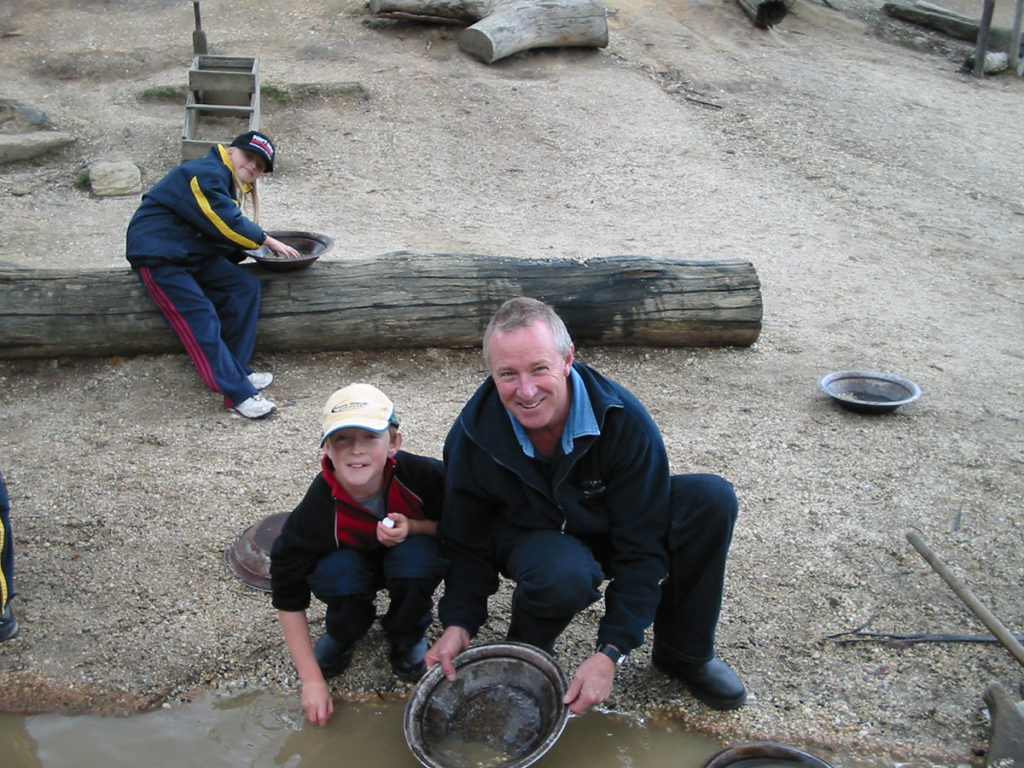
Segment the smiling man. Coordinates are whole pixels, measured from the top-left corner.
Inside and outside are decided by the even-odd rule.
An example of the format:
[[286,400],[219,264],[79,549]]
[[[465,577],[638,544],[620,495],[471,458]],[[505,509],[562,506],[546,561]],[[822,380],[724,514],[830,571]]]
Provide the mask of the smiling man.
[[464,408],[447,437],[444,450],[446,493],[440,530],[451,564],[438,612],[445,631],[425,656],[428,667],[440,663],[447,677],[455,679],[454,657],[469,644],[487,617],[487,598],[497,590],[499,573],[516,582],[507,640],[530,643],[548,652],[576,614],[602,597],[601,585],[608,580],[594,651],[578,668],[564,700],[577,715],[609,697],[617,667],[643,642],[646,629],[654,622],[654,662],[661,670],[685,683],[696,697],[719,710],[742,706],[747,695],[741,679],[714,652],[714,638],[721,602],[726,558],[738,505],[731,483],[715,475],[671,475],[659,430],[639,401],[626,389],[573,359],[575,350],[566,326],[550,306],[524,296],[506,302],[490,320],[482,345],[490,374]]

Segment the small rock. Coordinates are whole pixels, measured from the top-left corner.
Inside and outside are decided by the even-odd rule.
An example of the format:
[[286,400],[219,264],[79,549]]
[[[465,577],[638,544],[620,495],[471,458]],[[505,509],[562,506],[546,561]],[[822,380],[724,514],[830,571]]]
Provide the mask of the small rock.
[[0,164],[5,164],[28,160],[61,148],[73,142],[73,138],[67,134],[55,131],[37,131],[32,133],[12,134],[0,134]]
[[89,181],[93,194],[100,196],[120,196],[141,193],[141,171],[135,164],[127,160],[112,159],[96,161],[89,166]]
[[12,134],[23,133],[32,130],[49,130],[54,127],[45,113],[35,106],[10,99],[0,99],[0,133]]
[[[1009,60],[1008,53],[1004,51],[986,51],[984,55],[983,64],[983,74],[994,74],[1005,70],[1009,68]],[[976,59],[975,55],[971,54],[966,59],[963,69],[965,71],[973,71]]]

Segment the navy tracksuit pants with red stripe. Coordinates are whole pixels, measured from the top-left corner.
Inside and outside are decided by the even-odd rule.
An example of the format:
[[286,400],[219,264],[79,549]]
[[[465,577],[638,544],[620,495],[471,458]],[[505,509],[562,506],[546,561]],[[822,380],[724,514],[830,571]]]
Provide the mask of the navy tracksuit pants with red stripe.
[[170,326],[180,338],[203,380],[211,390],[222,393],[229,408],[256,394],[257,390],[247,378],[252,369],[247,363],[254,352],[261,292],[260,280],[221,256],[214,256],[195,266],[170,265],[138,268],[137,273]]

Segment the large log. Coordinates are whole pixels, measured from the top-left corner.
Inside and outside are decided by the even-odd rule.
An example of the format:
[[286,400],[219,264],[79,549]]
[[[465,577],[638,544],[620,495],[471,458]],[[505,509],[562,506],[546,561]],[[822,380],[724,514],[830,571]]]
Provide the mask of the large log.
[[[927,2],[916,2],[912,4],[889,2],[883,5],[884,12],[892,17],[936,30],[954,38],[977,44],[981,28],[981,21]],[[990,50],[1013,52],[1015,39],[1017,44],[1016,50],[1018,57],[1024,49],[1019,33],[1015,38],[1011,30],[1001,27],[989,27],[985,46]]]
[[[762,314],[760,285],[752,263],[743,260],[693,261],[627,255],[587,260],[505,258],[471,254],[430,254],[401,251],[376,257],[317,262],[304,271],[274,272],[250,263],[242,265],[259,275],[263,288],[258,343],[260,351],[312,351],[417,347],[467,347],[479,344],[489,316],[506,298],[526,294],[549,302],[558,309],[578,342],[659,346],[719,346],[752,344],[759,336]],[[178,351],[182,347],[135,276],[128,269],[79,272],[0,266],[0,359],[125,355]]]
[[459,48],[488,64],[520,51],[543,47],[605,47],[608,43],[606,11],[603,0],[370,0],[370,12],[432,17],[462,22],[475,22],[460,34],[458,41]]

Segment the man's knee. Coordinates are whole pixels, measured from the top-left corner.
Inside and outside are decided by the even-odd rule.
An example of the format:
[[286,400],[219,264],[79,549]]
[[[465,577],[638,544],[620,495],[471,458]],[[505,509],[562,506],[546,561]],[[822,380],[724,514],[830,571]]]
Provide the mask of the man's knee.
[[668,544],[670,552],[691,551],[695,548],[703,550],[709,547],[728,546],[738,514],[738,501],[732,483],[716,475],[707,474],[672,476],[671,481],[671,518]]
[[709,523],[719,522],[731,527],[738,515],[738,501],[733,484],[718,475],[708,474],[676,475],[671,478],[671,506],[673,518],[697,516]]
[[584,609],[600,597],[598,589],[603,577],[599,569],[566,567],[566,563],[552,562],[546,568],[537,570],[526,579],[517,584],[517,596],[529,610],[540,616],[556,616],[573,615]]

